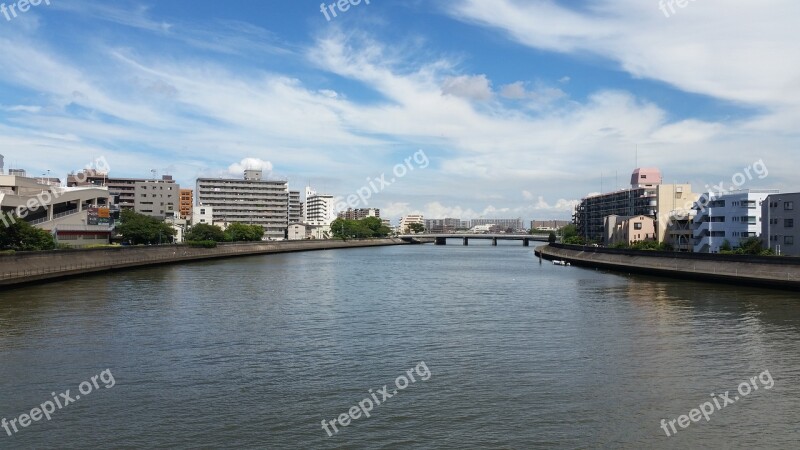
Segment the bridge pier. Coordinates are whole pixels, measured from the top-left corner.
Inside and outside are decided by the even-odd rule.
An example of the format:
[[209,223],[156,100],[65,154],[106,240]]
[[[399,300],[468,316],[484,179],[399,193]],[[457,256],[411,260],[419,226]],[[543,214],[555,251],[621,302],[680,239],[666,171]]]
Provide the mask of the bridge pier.
[[444,237],[436,237],[435,240],[435,245],[446,245],[446,238]]
[[530,239],[523,239],[523,246],[525,247],[529,247],[530,243]]
[[496,246],[498,245],[498,241],[496,237],[493,237],[492,240],[492,246]]
[[468,246],[469,245],[468,243],[469,241],[467,237],[464,237],[463,240],[463,244],[464,246]]

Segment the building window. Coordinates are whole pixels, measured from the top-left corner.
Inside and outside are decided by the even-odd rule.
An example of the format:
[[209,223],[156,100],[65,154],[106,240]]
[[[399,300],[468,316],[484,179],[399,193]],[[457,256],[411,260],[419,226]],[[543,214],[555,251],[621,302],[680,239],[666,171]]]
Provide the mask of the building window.
[[787,210],[793,210],[793,201],[789,201],[784,203],[784,209]]
[[634,225],[634,229],[637,230],[642,230],[642,223],[635,223]]
[[792,236],[784,236],[784,244],[787,245],[793,245],[794,241],[794,237]]
[[787,228],[793,228],[793,219],[784,219],[784,227]]

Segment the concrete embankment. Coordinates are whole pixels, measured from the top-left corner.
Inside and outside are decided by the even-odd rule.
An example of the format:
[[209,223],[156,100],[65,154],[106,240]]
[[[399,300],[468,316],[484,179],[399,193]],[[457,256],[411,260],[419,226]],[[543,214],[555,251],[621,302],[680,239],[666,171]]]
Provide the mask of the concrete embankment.
[[702,281],[785,289],[800,291],[800,258],[768,257],[753,257],[741,255],[722,255],[658,252],[649,252],[551,244],[536,248],[536,254],[547,260],[564,260],[575,266],[593,267],[628,273],[636,273]]
[[197,248],[185,246],[156,246],[122,247],[81,250],[65,250],[41,252],[27,252],[0,256],[0,288],[55,279],[152,265],[169,264],[212,259],[266,254],[321,250],[342,249],[410,244],[399,239],[386,239],[343,241],[325,241],[319,240],[223,244],[213,248]]

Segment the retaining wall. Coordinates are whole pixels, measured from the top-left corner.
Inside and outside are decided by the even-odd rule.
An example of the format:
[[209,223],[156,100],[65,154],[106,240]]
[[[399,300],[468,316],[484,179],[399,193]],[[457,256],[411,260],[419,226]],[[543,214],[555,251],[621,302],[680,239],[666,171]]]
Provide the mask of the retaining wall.
[[800,259],[776,257],[750,257],[742,255],[722,255],[633,251],[552,244],[536,248],[536,254],[548,260],[565,260],[573,265],[600,268],[629,273],[639,273],[677,278],[794,290],[800,293]]
[[80,250],[64,250],[41,252],[27,252],[0,256],[0,287],[4,287],[98,272],[102,272],[144,266],[253,255],[306,251],[354,248],[409,244],[399,239],[377,239],[373,240],[333,241],[323,240],[290,241],[251,243],[219,244],[216,248],[195,248],[177,245],[124,247]]

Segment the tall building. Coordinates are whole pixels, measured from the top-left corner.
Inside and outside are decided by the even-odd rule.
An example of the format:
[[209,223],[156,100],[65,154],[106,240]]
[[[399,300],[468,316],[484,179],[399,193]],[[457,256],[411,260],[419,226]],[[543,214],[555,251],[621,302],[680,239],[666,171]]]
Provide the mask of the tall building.
[[300,196],[301,195],[300,191],[289,191],[288,223],[290,224],[302,222],[303,218],[303,213],[302,204]]
[[577,227],[579,235],[588,240],[603,241],[606,235],[604,227],[605,217],[612,215],[629,217],[642,215],[652,217],[656,222],[656,233],[658,242],[665,242],[671,216],[673,213],[690,211],[696,198],[690,184],[661,184],[662,178],[659,170],[654,168],[647,169],[639,168],[634,171],[631,178],[631,188],[584,198],[576,208],[573,217],[573,222]]
[[736,191],[717,196],[713,193],[703,194],[695,205],[696,214],[693,226],[693,239],[694,253],[718,253],[725,240],[734,248],[738,247],[741,241],[751,237],[758,237],[762,231],[762,204],[770,194],[779,194],[778,190],[758,190],[752,189]]
[[424,226],[424,216],[415,214],[413,215],[407,215],[402,217],[400,221],[398,229],[400,234],[404,234],[409,232],[408,225],[415,224],[420,224]]
[[761,225],[764,244],[781,255],[792,256],[800,256],[800,193],[788,193],[786,194],[771,194],[761,203],[762,218]]
[[180,195],[179,210],[181,218],[191,218],[193,211],[194,202],[193,195],[193,189],[180,189]]
[[330,195],[319,194],[310,187],[306,187],[306,199],[304,207],[305,218],[304,221],[307,225],[327,227],[331,224],[336,217],[334,210],[334,197]]
[[169,215],[171,216],[180,210],[180,188],[170,176],[165,176],[160,180],[150,180],[138,181],[134,183],[134,211],[138,213],[161,219],[165,219]]
[[198,206],[210,206],[213,210],[213,223],[225,227],[231,223],[240,223],[261,225],[265,230],[265,236],[271,239],[284,239],[288,224],[289,198],[288,182],[284,180],[262,180],[263,172],[259,170],[245,170],[244,179],[198,178],[196,187]]
[[371,208],[367,208],[355,209],[349,208],[345,211],[338,212],[338,218],[348,220],[360,220],[369,217],[373,217],[380,218],[380,209]]

